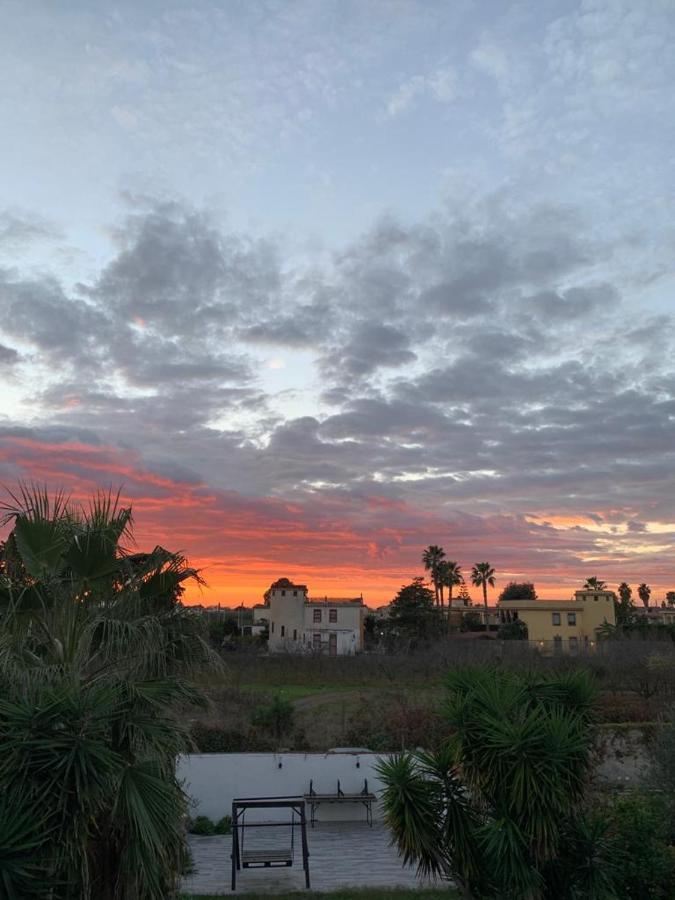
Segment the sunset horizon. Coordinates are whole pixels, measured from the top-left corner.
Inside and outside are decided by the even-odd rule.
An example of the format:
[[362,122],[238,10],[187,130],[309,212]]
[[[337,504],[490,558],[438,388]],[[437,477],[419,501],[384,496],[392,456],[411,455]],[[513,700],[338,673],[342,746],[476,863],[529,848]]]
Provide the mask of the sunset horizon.
[[158,4],[153,2],[82,7],[38,3],[30,17],[10,2],[0,47],[11,75],[3,83],[8,135],[0,148],[1,170],[13,173],[0,200],[0,486],[29,481],[82,498],[112,487],[134,508],[138,544],[180,550],[201,570],[208,587],[188,591],[189,602],[252,604],[279,575],[300,578],[316,593],[362,594],[371,605],[390,601],[402,583],[423,572],[421,550],[434,542],[465,568],[487,559],[498,572],[492,599],[509,580],[533,581],[541,598],[567,597],[587,577],[651,584],[654,603],[675,587],[675,344],[672,189],[675,19],[664,4],[647,9],[595,0],[465,6],[414,0]]

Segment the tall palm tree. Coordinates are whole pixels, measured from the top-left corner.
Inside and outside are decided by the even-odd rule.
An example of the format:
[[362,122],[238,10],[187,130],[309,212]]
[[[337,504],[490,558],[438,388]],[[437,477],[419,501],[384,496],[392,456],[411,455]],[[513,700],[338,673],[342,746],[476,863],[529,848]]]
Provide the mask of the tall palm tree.
[[651,592],[651,587],[645,583],[641,583],[638,587],[638,595],[647,610],[649,607],[649,603]]
[[422,561],[426,570],[430,572],[430,577],[434,587],[435,596],[437,605],[443,605],[443,586],[439,567],[445,557],[445,552],[442,547],[435,545],[429,545],[423,552],[422,557]]
[[624,581],[620,584],[619,584],[617,589],[618,593],[621,603],[627,606],[630,604],[632,595],[632,590],[629,584]]
[[[188,801],[175,774],[175,758],[190,747],[185,714],[203,699],[189,678],[216,663],[203,634],[200,618],[178,602],[183,582],[200,578],[183,557],[159,547],[148,553],[130,552],[121,543],[132,540],[132,513],[111,495],[97,495],[87,507],[77,507],[61,494],[51,497],[41,489],[23,487],[4,505],[4,521],[12,526],[0,553],[0,796],[11,790],[29,833],[24,839],[38,886],[54,885],[53,900],[77,897],[87,900],[158,900],[170,895],[177,881],[184,849],[183,823]],[[29,889],[9,873],[16,880],[15,896],[31,896]],[[0,854],[0,884],[6,884],[5,858]]]
[[460,586],[463,582],[463,578],[460,565],[454,561],[444,560],[441,565],[441,581],[448,589],[448,607],[451,608],[453,599],[453,590],[455,586]]
[[471,576],[472,583],[477,587],[482,587],[485,615],[485,622],[487,626],[488,617],[487,586],[495,587],[495,570],[491,566],[489,562],[479,562],[474,565],[472,569]]
[[448,630],[450,630],[452,625],[452,615],[453,593],[454,587],[463,583],[463,578],[461,572],[461,567],[457,562],[453,561],[443,560],[440,566],[440,576],[441,584],[448,588],[448,611],[447,620]]
[[587,578],[583,586],[583,589],[588,590],[592,590],[601,591],[606,589],[606,582],[601,580],[594,576]]

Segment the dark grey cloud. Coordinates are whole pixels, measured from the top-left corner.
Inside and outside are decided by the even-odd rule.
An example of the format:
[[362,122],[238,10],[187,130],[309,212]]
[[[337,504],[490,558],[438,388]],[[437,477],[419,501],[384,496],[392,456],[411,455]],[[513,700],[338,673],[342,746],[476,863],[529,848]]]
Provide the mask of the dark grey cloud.
[[11,366],[17,363],[20,359],[20,354],[13,348],[0,344],[0,365],[5,366]]
[[[619,524],[668,515],[675,461],[675,378],[672,366],[672,316],[645,313],[638,319],[624,301],[625,285],[596,277],[599,264],[607,269],[612,250],[589,239],[582,221],[568,209],[514,207],[489,197],[462,217],[447,210],[418,225],[384,220],[323,267],[284,269],[281,245],[223,231],[207,216],[173,203],[138,209],[115,232],[117,253],[92,283],[69,293],[55,280],[4,272],[0,284],[0,339],[34,348],[34,357],[63,363],[35,398],[48,426],[137,451],[156,468],[172,472],[172,465],[219,489],[290,498],[369,493],[453,515],[468,510],[538,514],[543,508],[615,516]],[[301,385],[266,393],[260,388],[261,355],[272,345],[293,364],[295,348],[312,351],[318,364]],[[659,354],[650,354],[649,335],[661,337]],[[287,399],[301,397],[308,415],[297,415],[297,400]]]
[[412,350],[410,337],[392,326],[371,321],[363,321],[356,325],[334,349],[327,351],[322,360],[322,370],[327,376],[337,380],[357,378],[367,375],[382,367],[396,368],[413,362],[418,358]]

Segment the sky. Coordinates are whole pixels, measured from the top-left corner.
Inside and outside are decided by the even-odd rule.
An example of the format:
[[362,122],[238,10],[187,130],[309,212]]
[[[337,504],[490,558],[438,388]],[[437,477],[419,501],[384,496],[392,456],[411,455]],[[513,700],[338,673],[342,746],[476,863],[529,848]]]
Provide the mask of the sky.
[[138,546],[160,545],[185,552],[209,584],[192,603],[256,603],[271,581],[283,575],[308,584],[313,595],[363,596],[370,605],[385,603],[421,569],[421,549],[434,542],[465,568],[487,559],[497,569],[498,589],[511,579],[534,581],[541,597],[567,597],[587,577],[651,584],[657,603],[675,584],[675,53],[675,6],[671,0],[454,0],[147,0],[130,2],[0,0],[0,483],[11,488],[22,478],[68,491],[75,500],[111,486],[133,505]]

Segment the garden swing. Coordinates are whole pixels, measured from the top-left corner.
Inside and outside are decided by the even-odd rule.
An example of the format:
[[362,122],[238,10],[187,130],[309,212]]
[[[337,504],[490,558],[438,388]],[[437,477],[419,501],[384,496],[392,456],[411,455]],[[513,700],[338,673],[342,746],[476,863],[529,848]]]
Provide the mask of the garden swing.
[[[294,865],[295,847],[295,828],[300,827],[302,858],[306,889],[310,887],[309,860],[304,799],[300,797],[268,797],[264,798],[237,798],[232,801],[232,872],[231,889],[236,890],[236,874],[239,869],[289,867]],[[290,845],[280,846],[246,847],[246,830],[258,828],[290,828]],[[271,810],[288,809],[291,814],[291,822],[246,821],[246,810]]]

